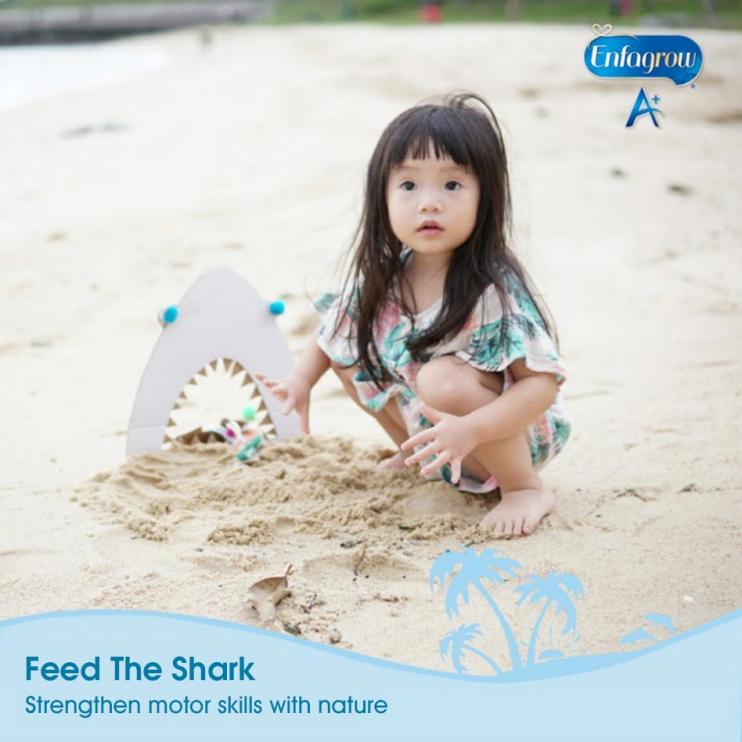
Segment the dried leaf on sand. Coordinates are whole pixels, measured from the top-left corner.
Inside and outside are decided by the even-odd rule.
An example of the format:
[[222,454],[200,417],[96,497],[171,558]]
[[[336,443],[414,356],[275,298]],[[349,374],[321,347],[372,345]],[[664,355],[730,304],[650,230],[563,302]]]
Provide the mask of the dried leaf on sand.
[[288,584],[288,577],[293,565],[289,565],[284,575],[264,578],[254,583],[248,590],[248,605],[256,611],[261,622],[268,622],[274,618],[277,604],[291,594]]

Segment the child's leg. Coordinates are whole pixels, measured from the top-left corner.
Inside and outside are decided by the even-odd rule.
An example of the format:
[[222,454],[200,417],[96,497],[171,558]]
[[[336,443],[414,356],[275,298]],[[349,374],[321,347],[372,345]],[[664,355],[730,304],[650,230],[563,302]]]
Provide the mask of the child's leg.
[[[370,409],[360,401],[355,387],[352,382],[352,377],[357,371],[357,367],[345,368],[339,367],[334,363],[330,365],[339,378],[350,397],[362,410],[376,419],[398,448],[409,436],[400,413],[396,407],[396,403],[392,398],[383,411],[376,412]],[[385,468],[404,468],[404,456],[399,452],[382,463]]]
[[[513,437],[489,442],[480,445],[463,461],[463,465],[485,480],[490,473],[496,477],[500,485],[501,501],[482,521],[482,525],[493,528],[495,536],[507,538],[531,533],[553,506],[553,494],[544,485],[533,466],[526,431]],[[500,387],[495,376],[478,370],[458,358],[448,356],[433,360],[421,368],[417,378],[418,393],[425,402],[434,408],[450,414],[465,415],[494,400],[499,394],[494,390]]]

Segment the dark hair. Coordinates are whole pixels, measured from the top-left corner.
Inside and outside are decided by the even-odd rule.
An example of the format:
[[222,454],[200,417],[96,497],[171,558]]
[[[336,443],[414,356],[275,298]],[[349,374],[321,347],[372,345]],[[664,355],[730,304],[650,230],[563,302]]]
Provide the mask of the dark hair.
[[[522,265],[510,248],[511,204],[507,162],[502,135],[496,116],[485,100],[474,93],[460,92],[445,96],[441,103],[420,104],[401,113],[384,130],[368,165],[363,212],[351,242],[352,260],[345,280],[343,309],[353,313],[359,357],[353,362],[372,377],[379,389],[391,377],[381,360],[372,332],[378,317],[397,279],[407,281],[400,256],[404,246],[392,231],[387,206],[387,185],[391,170],[407,158],[425,159],[432,144],[436,157],[449,157],[457,164],[471,170],[478,177],[480,194],[475,227],[468,240],[454,251],[446,275],[442,305],[437,317],[428,329],[407,338],[407,347],[413,359],[425,362],[429,357],[428,349],[456,335],[466,323],[483,292],[490,284],[494,285],[505,314],[510,310],[506,283],[515,277],[533,302],[546,330],[556,342],[556,334],[547,312]],[[402,312],[414,322],[415,307],[410,307],[402,295],[394,298],[400,303]],[[501,343],[507,325],[501,324]]]

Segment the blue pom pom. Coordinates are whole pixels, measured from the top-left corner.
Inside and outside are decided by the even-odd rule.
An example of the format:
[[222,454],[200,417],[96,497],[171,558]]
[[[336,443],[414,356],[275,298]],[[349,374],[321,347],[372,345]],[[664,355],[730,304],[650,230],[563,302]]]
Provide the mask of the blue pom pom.
[[285,304],[282,300],[277,300],[270,303],[269,308],[270,312],[275,316],[283,314],[285,310]]
[[174,322],[178,319],[179,313],[178,307],[174,305],[170,305],[159,311],[158,318],[163,327]]

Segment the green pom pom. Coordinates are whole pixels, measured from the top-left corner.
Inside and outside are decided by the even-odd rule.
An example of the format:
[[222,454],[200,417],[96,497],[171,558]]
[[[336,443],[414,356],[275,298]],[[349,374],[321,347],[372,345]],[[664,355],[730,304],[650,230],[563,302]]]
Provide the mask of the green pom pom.
[[256,417],[257,413],[254,407],[248,405],[243,409],[242,414],[243,418],[247,421],[253,421]]

